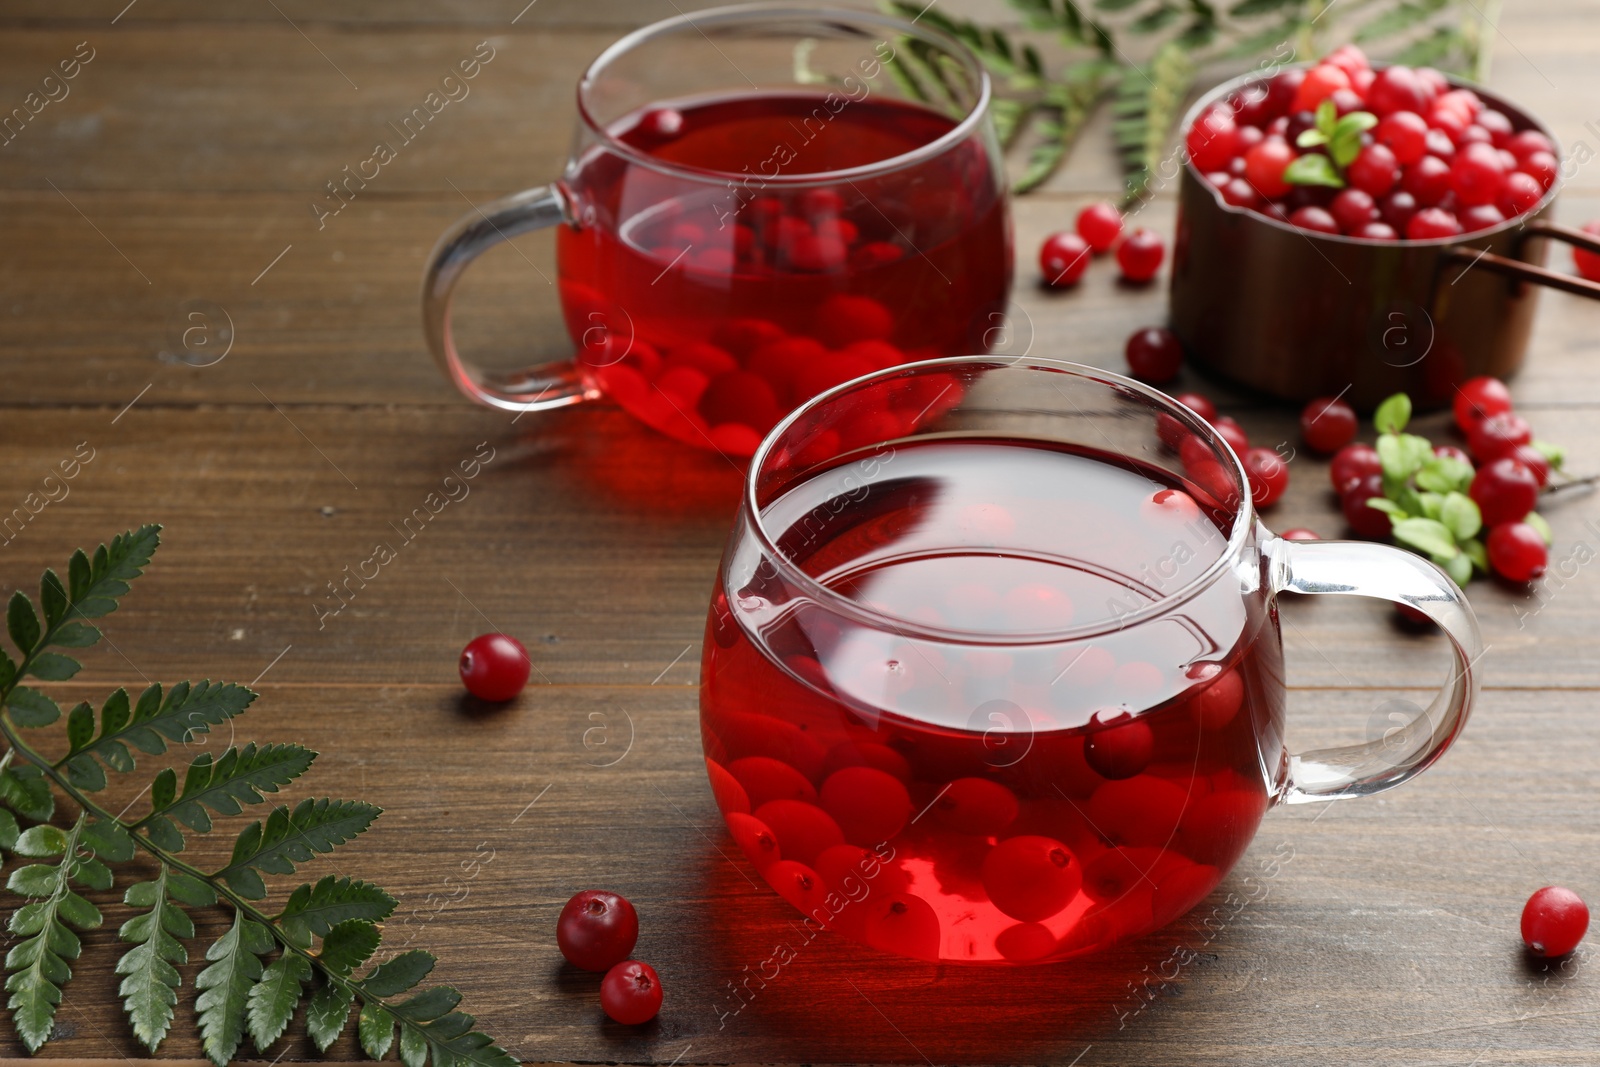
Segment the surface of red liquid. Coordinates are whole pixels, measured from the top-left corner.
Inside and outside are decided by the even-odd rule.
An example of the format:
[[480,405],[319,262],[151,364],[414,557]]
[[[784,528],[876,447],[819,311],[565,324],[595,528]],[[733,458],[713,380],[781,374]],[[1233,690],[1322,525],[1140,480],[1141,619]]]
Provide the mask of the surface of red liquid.
[[[1040,962],[1078,955],[1161,926],[1201,902],[1244,851],[1283,776],[1281,640],[1264,596],[1242,590],[1234,568],[1210,569],[1228,550],[1228,534],[1162,474],[1126,459],[989,437],[898,443],[863,481],[861,463],[847,461],[785,488],[763,504],[763,526],[804,575],[874,613],[856,618],[733,545],[712,604],[702,678],[702,731],[712,785],[734,838],[774,889],[818,923],[875,947],[928,960]],[[1052,640],[1069,626],[1084,636]]]
[[[638,157],[599,147],[581,155],[565,181],[579,225],[560,228],[557,246],[563,309],[581,363],[595,384],[646,424],[689,444],[747,457],[778,418],[806,399],[854,377],[911,360],[987,352],[1006,331],[1004,313],[1011,275],[1009,220],[1003,190],[981,131],[885,173],[831,175],[889,160],[939,140],[957,127],[949,118],[920,105],[873,96],[854,101],[807,92],[789,91],[700,98],[656,106],[617,122],[610,133]],[[817,182],[787,186],[774,178],[816,174]],[[910,425],[915,412],[890,412]]]

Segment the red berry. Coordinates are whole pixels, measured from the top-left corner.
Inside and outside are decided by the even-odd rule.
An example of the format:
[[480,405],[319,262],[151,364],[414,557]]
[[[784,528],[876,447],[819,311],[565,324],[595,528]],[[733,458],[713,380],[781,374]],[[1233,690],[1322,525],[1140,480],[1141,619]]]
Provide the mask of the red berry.
[[1182,368],[1183,348],[1176,335],[1169,328],[1151,327],[1134,332],[1126,342],[1125,353],[1131,375],[1145,381],[1158,384],[1174,379]]
[[1086,269],[1091,257],[1090,245],[1078,234],[1063,231],[1048,236],[1041,246],[1039,263],[1046,286],[1064,288],[1076,284]]
[[1530,425],[1518,415],[1508,411],[1486,417],[1468,430],[1469,449],[1478,462],[1485,463],[1508,454],[1519,445],[1531,443],[1532,430]]
[[1374,221],[1365,224],[1350,236],[1371,240],[1394,241],[1399,240],[1399,233],[1386,222]]
[[1248,150],[1245,156],[1246,169],[1245,178],[1262,197],[1269,199],[1281,197],[1291,190],[1291,186],[1283,178],[1284,171],[1295,157],[1295,150],[1281,137],[1268,137]]
[[1332,214],[1323,208],[1314,206],[1305,206],[1297,209],[1291,213],[1288,220],[1290,224],[1306,230],[1335,235],[1341,234],[1340,227]]
[[1400,170],[1396,155],[1383,143],[1373,143],[1363,148],[1347,169],[1346,174],[1349,184],[1375,197],[1388,193],[1400,179]]
[[1451,164],[1451,186],[1460,204],[1467,206],[1494,203],[1499,197],[1505,173],[1505,169],[1497,151],[1490,145],[1475,142],[1468,144],[1457,153]]
[[1481,376],[1468,380],[1459,387],[1453,402],[1453,415],[1458,428],[1468,434],[1486,417],[1512,411],[1513,404],[1510,392],[1502,381],[1493,377]]
[[1378,204],[1382,220],[1399,233],[1404,231],[1408,222],[1418,209],[1417,200],[1406,190],[1397,190],[1392,192]]
[[1449,164],[1435,155],[1428,155],[1403,170],[1400,183],[1402,188],[1411,195],[1418,206],[1436,206],[1451,189],[1451,169]]
[[1286,115],[1291,111],[1299,88],[1306,76],[1306,69],[1295,67],[1278,72],[1268,83],[1266,98],[1263,107],[1264,113],[1275,119]]
[[1369,475],[1381,474],[1381,462],[1377,452],[1372,446],[1362,443],[1354,443],[1341,448],[1333,458],[1330,469],[1330,479],[1334,490],[1342,496],[1352,484]]
[[1404,112],[1419,113],[1428,107],[1429,93],[1415,72],[1407,66],[1395,65],[1378,72],[1367,93],[1367,105],[1378,116],[1388,116],[1394,113]]
[[1402,165],[1410,165],[1421,159],[1426,152],[1427,122],[1417,113],[1409,109],[1395,111],[1382,118],[1374,131],[1375,141],[1389,148],[1396,162]]
[[1328,209],[1341,229],[1348,234],[1353,233],[1368,223],[1377,219],[1378,213],[1374,198],[1359,188],[1347,188],[1342,190],[1335,196]]
[[1492,147],[1492,135],[1487,129],[1473,122],[1463,130],[1457,141],[1458,147],[1463,147],[1470,144],[1478,143],[1487,144]]
[[1515,217],[1533,209],[1543,197],[1545,190],[1533,176],[1519,171],[1513,171],[1506,175],[1498,205],[1501,211],[1508,217]]
[[1521,932],[1523,940],[1533,954],[1545,958],[1555,958],[1567,955],[1577,947],[1587,930],[1589,919],[1589,908],[1577,894],[1567,888],[1550,886],[1537,890],[1525,904],[1521,918]]
[[459,672],[464,685],[473,696],[485,701],[502,702],[512,699],[523,689],[529,677],[531,662],[523,645],[514,638],[499,632],[477,636],[463,650],[459,663]]
[[[1600,254],[1574,247],[1573,252],[1573,257],[1576,269],[1582,276],[1591,280],[1600,281]],[[1580,229],[1593,237],[1600,237],[1600,219],[1585,223]]]
[[1453,445],[1439,445],[1434,448],[1434,456],[1453,459],[1471,466],[1473,465],[1471,457],[1465,450]]
[[1191,393],[1177,394],[1174,399],[1208,422],[1214,422],[1217,417],[1217,411],[1214,404],[1206,397]]
[[1321,536],[1314,531],[1307,528],[1295,528],[1284,532],[1278,535],[1286,540],[1303,541],[1307,541],[1322,540]]
[[1148,723],[1124,710],[1096,712],[1091,721],[1091,730],[1084,744],[1084,757],[1091,768],[1105,778],[1116,780],[1130,778],[1142,772],[1148,764],[1154,750],[1154,735]]
[[1426,116],[1429,126],[1442,132],[1455,144],[1459,144],[1462,136],[1470,122],[1470,118],[1458,109],[1436,102]]
[[1529,129],[1514,133],[1501,147],[1508,149],[1520,162],[1535,152],[1544,152],[1554,154],[1554,146],[1548,137],[1536,130]]
[[1164,245],[1160,237],[1152,230],[1142,227],[1134,230],[1125,237],[1117,247],[1116,256],[1119,267],[1124,277],[1132,282],[1147,282],[1157,273],[1164,258]]
[[1542,151],[1536,151],[1521,159],[1518,170],[1529,174],[1539,181],[1541,188],[1548,190],[1554,183],[1559,173],[1560,167],[1559,161],[1553,153]]
[[1492,228],[1506,222],[1506,217],[1494,204],[1482,204],[1464,208],[1458,214],[1458,219],[1464,231],[1470,233]]
[[1351,407],[1336,397],[1324,397],[1311,400],[1301,412],[1300,421],[1304,441],[1311,450],[1320,454],[1331,454],[1344,447],[1353,439],[1358,427],[1357,415]]
[[1096,253],[1110,250],[1122,230],[1122,216],[1115,206],[1106,200],[1088,205],[1079,212],[1076,223],[1078,233]]
[[1551,467],[1549,459],[1544,453],[1530,444],[1518,445],[1508,456],[1524,465],[1534,477],[1541,489],[1547,485]]
[[1358,74],[1370,70],[1370,64],[1363,51],[1355,44],[1344,44],[1335,49],[1324,58],[1323,63],[1339,67],[1353,80]]
[[1238,456],[1243,457],[1250,447],[1248,437],[1243,428],[1233,418],[1226,416],[1222,416],[1215,419],[1209,420],[1216,431],[1222,437]]
[[1455,154],[1456,146],[1451,137],[1442,130],[1430,128],[1425,141],[1427,153],[1434,156],[1447,163]]
[[662,1004],[663,994],[658,976],[650,965],[634,960],[627,960],[616,965],[610,969],[601,983],[600,998],[602,1008],[611,1019],[624,1025],[640,1025],[656,1017]]
[[1439,207],[1427,207],[1417,212],[1407,224],[1406,237],[1413,240],[1433,239],[1457,236],[1463,231],[1455,215]]
[[1325,62],[1309,70],[1298,88],[1292,104],[1292,111],[1314,111],[1319,104],[1339,89],[1349,89],[1351,85],[1349,75],[1339,67]]
[[1353,88],[1336,90],[1328,96],[1328,100],[1334,103],[1336,116],[1342,117],[1355,111],[1363,109],[1364,103],[1361,96]]
[[982,862],[981,877],[991,903],[1009,917],[1024,922],[1039,922],[1060,913],[1077,894],[1082,884],[1082,867],[1067,846],[1046,836],[1024,835],[1006,839],[990,850]]
[[1249,482],[1254,502],[1258,508],[1269,507],[1281,497],[1289,482],[1289,470],[1284,460],[1273,450],[1259,447],[1251,449],[1243,455],[1242,460]]
[[1259,199],[1255,189],[1244,177],[1234,177],[1219,187],[1220,192],[1225,203],[1235,207],[1246,208],[1254,207]]
[[1230,111],[1225,106],[1216,106],[1201,115],[1191,127],[1186,136],[1185,143],[1190,159],[1196,168],[1203,172],[1224,168],[1235,153],[1236,124]]
[[1486,543],[1489,566],[1498,574],[1512,582],[1527,582],[1542,575],[1547,567],[1547,547],[1541,534],[1529,524],[1521,522],[1510,522],[1491,527]]
[[584,890],[572,896],[561,911],[557,926],[557,941],[562,955],[575,966],[591,971],[604,972],[627,958],[636,944],[638,933],[637,913],[629,901],[617,894],[598,890]]
[[1514,132],[1511,121],[1503,112],[1486,108],[1478,114],[1476,121],[1478,126],[1486,130],[1491,136],[1491,142],[1498,148],[1508,148]]
[[1383,539],[1389,536],[1392,526],[1389,515],[1385,512],[1372,507],[1366,502],[1372,498],[1384,496],[1382,479],[1380,474],[1368,474],[1347,486],[1342,496],[1341,507],[1347,522],[1354,531],[1361,536],[1372,539]]
[[1479,507],[1484,525],[1492,527],[1507,523],[1518,523],[1537,506],[1540,483],[1530,470],[1518,460],[1507,455],[1486,464],[1478,469],[1470,485],[1469,494]]

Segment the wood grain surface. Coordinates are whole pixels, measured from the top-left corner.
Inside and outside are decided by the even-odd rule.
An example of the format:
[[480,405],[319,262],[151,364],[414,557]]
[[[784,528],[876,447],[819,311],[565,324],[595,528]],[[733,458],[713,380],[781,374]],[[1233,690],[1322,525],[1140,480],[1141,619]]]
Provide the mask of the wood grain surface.
[[[723,459],[672,444],[604,404],[516,420],[467,405],[436,373],[420,339],[416,295],[422,263],[439,231],[475,204],[555,176],[571,139],[573,79],[604,43],[680,5],[616,0],[455,0],[344,4],[0,1],[0,110],[19,101],[83,40],[96,51],[65,99],[46,107],[0,154],[0,517],[20,506],[64,458],[91,454],[66,494],[0,537],[0,595],[85,545],[147,520],[166,524],[164,549],[59,700],[194,676],[252,682],[262,695],[236,739],[299,740],[323,754],[290,795],[358,796],[386,807],[378,826],[321,869],[373,879],[402,899],[385,944],[432,948],[484,1026],[524,1061],[652,1063],[1295,1064],[1600,1064],[1600,1016],[1586,953],[1561,970],[1529,966],[1518,949],[1516,915],[1532,888],[1558,882],[1600,896],[1596,637],[1600,500],[1580,493],[1543,509],[1556,529],[1551,576],[1530,591],[1479,580],[1471,590],[1488,646],[1483,704],[1452,754],[1416,782],[1376,800],[1273,811],[1244,861],[1202,907],[1170,928],[1079,965],[1001,970],[912,964],[804,932],[726,840],[704,782],[694,706],[704,608],[741,479]],[[1295,747],[1360,739],[1387,699],[1420,699],[1448,662],[1441,639],[1400,629],[1380,605],[1331,599],[1283,604]],[[1070,294],[1041,291],[1030,260],[1041,239],[1118,181],[1099,127],[1047,189],[1017,202],[1015,321],[1035,352],[1122,370],[1122,339],[1164,315],[1164,290],[1121,287],[1102,263]],[[1544,115],[1566,144],[1600,147],[1600,31],[1578,0],[1505,5],[1493,86]],[[1542,437],[1566,444],[1575,470],[1600,472],[1600,306],[1550,293],[1514,394]],[[624,891],[642,911],[641,946],[669,990],[660,1020],[636,1031],[603,1022],[592,979],[560,964],[551,929],[566,896],[594,884]],[[532,236],[486,257],[461,291],[462,345],[506,366],[563,355],[549,243]],[[140,1055],[115,996],[116,928],[127,914],[110,892],[43,1056],[114,1062]],[[330,180],[483,40],[496,50],[472,90],[321,229],[311,206]],[[486,710],[461,696],[454,660],[467,638],[493,628],[523,636],[537,670],[513,706]],[[468,496],[444,509],[335,615],[329,591],[464,458],[490,455]],[[1269,525],[1341,531],[1322,461],[1301,453]],[[1297,442],[1295,414],[1186,374],[1174,388],[1201,387],[1266,445]],[[784,943],[797,958],[736,1014],[727,988]],[[1600,215],[1600,162],[1574,171],[1559,212],[1570,223]],[[191,964],[165,1058],[195,1058]],[[318,1058],[299,1025],[261,1060]],[[1171,233],[1171,197],[1158,195],[1141,221]],[[947,3],[958,13],[1012,18],[1002,3]],[[360,1058],[348,1034],[330,1056]],[[0,1055],[24,1054],[7,1026]]]

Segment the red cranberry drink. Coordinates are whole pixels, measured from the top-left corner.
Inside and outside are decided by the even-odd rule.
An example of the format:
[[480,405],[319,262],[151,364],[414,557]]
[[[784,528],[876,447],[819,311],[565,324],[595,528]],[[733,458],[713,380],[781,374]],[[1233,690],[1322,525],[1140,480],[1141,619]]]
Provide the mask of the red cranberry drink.
[[[928,960],[1027,963],[1069,958],[1166,924],[1204,899],[1241,856],[1271,804],[1375,791],[1418,771],[1454,737],[1471,696],[1475,627],[1458,591],[1436,567],[1391,546],[1279,540],[1257,524],[1245,475],[1220,435],[1191,410],[1131,381],[1041,359],[1002,365],[948,359],[889,372],[807,406],[774,432],[760,453],[711,605],[702,675],[702,733],[711,785],[732,836],[768,884],[817,924],[886,951]],[[1284,743],[1285,686],[1275,593],[1326,592],[1336,571],[1343,590],[1419,602],[1455,634],[1462,672],[1430,722],[1395,744],[1291,757]],[[919,423],[923,431],[855,448],[840,447],[834,427],[861,399],[942,383],[956,398]],[[1159,418],[1175,420],[1211,454],[1211,471],[1163,453],[1151,432]]]

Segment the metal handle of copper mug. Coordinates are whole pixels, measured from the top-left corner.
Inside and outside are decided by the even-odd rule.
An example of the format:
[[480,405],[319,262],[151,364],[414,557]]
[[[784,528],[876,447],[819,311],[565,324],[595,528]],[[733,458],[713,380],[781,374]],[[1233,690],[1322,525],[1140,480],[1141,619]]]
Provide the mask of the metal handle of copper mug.
[[[1555,271],[1519,260],[1466,247],[1452,247],[1448,253],[1449,258],[1464,262],[1467,269],[1480,268],[1525,282],[1543,285],[1576,295],[1600,299],[1600,284],[1569,274]],[[1565,242],[1592,253],[1600,254],[1600,238],[1580,230],[1540,220],[1528,224],[1523,231],[1522,240],[1535,236],[1541,236]]]

